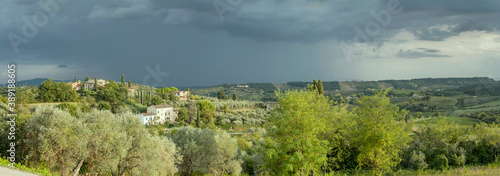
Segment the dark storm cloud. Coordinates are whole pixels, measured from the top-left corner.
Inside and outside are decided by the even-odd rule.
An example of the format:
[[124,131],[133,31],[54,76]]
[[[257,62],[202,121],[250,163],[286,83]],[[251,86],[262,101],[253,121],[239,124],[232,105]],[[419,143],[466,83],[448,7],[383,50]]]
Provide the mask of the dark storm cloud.
[[491,27],[491,24],[483,21],[476,21],[470,20],[459,24],[452,29],[453,32],[458,33],[472,31],[486,31],[490,32],[495,30],[493,29],[495,28]]
[[68,66],[64,64],[60,64],[59,66],[58,64],[58,68],[70,68]]
[[[62,70],[71,71],[79,77],[85,76],[118,79],[124,74],[134,82],[141,83],[143,78],[149,74],[145,68],[160,65],[161,71],[170,72],[169,77],[164,79],[170,84],[181,85],[206,85],[231,82],[268,81],[283,81],[309,79],[317,74],[318,66],[336,59],[342,54],[334,52],[338,48],[334,43],[352,40],[356,34],[353,28],[358,27],[363,31],[368,22],[377,21],[370,11],[377,13],[387,9],[388,0],[371,0],[365,1],[335,0],[245,0],[234,6],[234,10],[224,13],[222,22],[214,6],[215,0],[108,0],[70,1],[65,5],[61,5],[58,14],[50,18],[47,26],[38,29],[38,33],[25,44],[21,44],[19,54],[14,54],[10,41],[5,37],[10,31],[22,36],[23,15],[31,19],[33,14],[41,9],[35,0],[24,0],[20,1],[2,1],[0,5],[0,34],[3,38],[0,42],[0,50],[2,61],[15,60],[20,64],[49,64],[50,68],[67,66],[72,69],[44,70],[49,73]],[[400,0],[403,12],[392,16],[388,25],[380,29],[380,35],[372,38],[373,52],[381,52],[384,45],[392,36],[403,30],[411,32],[421,40],[441,41],[468,31],[498,31],[500,7],[499,1],[468,1]],[[401,50],[397,56],[402,58],[447,57],[448,54],[435,49]],[[337,66],[338,73],[350,74],[347,68]],[[327,48],[333,52],[318,51],[318,48]],[[445,28],[435,28],[436,25],[449,26]],[[69,74],[57,74],[64,76]]]
[[417,48],[417,50],[406,50],[400,49],[397,55],[395,56],[402,58],[407,58],[411,59],[418,58],[439,57],[450,57],[449,55],[437,54],[436,53],[440,52],[439,50],[435,49]]

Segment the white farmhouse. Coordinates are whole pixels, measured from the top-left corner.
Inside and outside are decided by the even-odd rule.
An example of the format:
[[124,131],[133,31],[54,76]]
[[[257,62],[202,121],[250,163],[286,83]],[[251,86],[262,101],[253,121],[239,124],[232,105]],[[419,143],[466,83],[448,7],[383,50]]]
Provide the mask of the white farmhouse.
[[139,116],[139,117],[141,121],[144,125],[149,125],[158,124],[159,118],[155,118],[155,117],[159,117],[152,113],[142,113],[137,115]]
[[181,101],[187,101],[189,96],[189,91],[174,91],[173,94],[180,98]]
[[159,123],[162,124],[163,124],[168,121],[168,122],[172,122],[176,120],[177,116],[177,113],[175,112],[173,107],[169,105],[154,105],[147,108],[147,113],[151,113],[154,114],[159,117]]

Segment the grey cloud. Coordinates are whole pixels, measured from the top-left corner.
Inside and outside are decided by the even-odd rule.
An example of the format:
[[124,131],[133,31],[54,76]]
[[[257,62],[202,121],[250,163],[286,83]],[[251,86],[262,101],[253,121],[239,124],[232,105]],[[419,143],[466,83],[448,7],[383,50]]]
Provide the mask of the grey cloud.
[[434,57],[450,57],[452,56],[440,54],[436,54],[436,53],[441,51],[434,49],[417,48],[418,51],[410,50],[406,50],[400,49],[397,55],[395,56],[402,58],[417,58]]
[[68,66],[64,64],[60,64],[59,66],[58,64],[58,68],[70,68]]
[[416,49],[421,50],[428,53],[437,53],[441,51],[437,49],[432,49],[422,48],[418,48]]
[[482,21],[468,20],[468,21],[461,23],[456,26],[452,29],[453,32],[458,33],[470,31],[494,31],[493,27],[491,27],[489,23]]

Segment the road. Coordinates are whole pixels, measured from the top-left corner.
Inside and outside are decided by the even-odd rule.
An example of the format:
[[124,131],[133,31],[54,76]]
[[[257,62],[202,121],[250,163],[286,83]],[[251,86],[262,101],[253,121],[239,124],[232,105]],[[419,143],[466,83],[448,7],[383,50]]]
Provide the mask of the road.
[[2,166],[0,166],[0,176],[38,176],[38,175],[30,173],[24,172],[18,170],[12,169]]

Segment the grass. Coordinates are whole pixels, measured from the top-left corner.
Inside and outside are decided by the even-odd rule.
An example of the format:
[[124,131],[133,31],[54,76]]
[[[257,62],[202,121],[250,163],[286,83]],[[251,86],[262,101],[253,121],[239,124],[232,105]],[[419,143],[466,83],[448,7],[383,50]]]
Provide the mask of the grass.
[[449,116],[457,116],[461,115],[465,113],[470,113],[481,112],[493,110],[497,110],[500,109],[500,106],[496,106],[498,107],[489,107],[474,109],[468,109],[458,110],[454,110],[451,114],[450,112]]
[[339,82],[340,89],[344,91],[353,91],[357,90],[357,89],[356,85],[352,82]]
[[496,107],[500,107],[500,100],[495,100],[497,101],[493,101],[485,103],[472,106],[468,107],[465,107],[465,109],[478,109],[483,108]]
[[10,161],[5,158],[0,158],[0,166],[4,166],[8,168],[14,169],[36,174],[46,176],[53,176],[57,174],[50,173],[46,168],[34,168],[23,165],[18,163],[14,164],[14,168],[13,168],[7,165],[11,164],[10,163]]
[[426,170],[422,171],[408,170],[400,170],[396,172],[392,175],[414,175],[429,176],[433,176],[464,175],[480,176],[487,175],[500,175],[500,167],[498,166],[490,165],[488,166],[468,166],[452,168],[447,170],[442,171],[438,170]]
[[35,107],[39,105],[52,105],[56,106],[63,103],[73,104],[77,104],[77,102],[56,102],[52,103],[39,103],[31,104],[27,104],[28,107],[31,108]]
[[439,117],[437,118],[419,119],[416,120],[415,124],[422,125],[427,122],[428,123],[434,123],[432,124],[439,122],[437,121],[442,119],[448,123],[454,123],[460,126],[467,127],[471,127],[476,123],[481,122],[478,120],[465,117]]
[[[442,170],[434,170],[430,169],[421,171],[416,170],[406,169],[398,170],[390,173],[382,174],[389,176],[408,176],[412,175],[425,176],[434,176],[465,175],[477,176],[492,175],[500,175],[500,166],[493,164],[488,165],[480,166],[472,166],[456,167],[441,171]],[[332,176],[353,176],[372,175],[371,171],[363,170],[356,170],[352,171],[344,171],[329,173],[325,175]]]
[[432,106],[436,105],[437,106],[442,109],[446,109],[453,108],[456,103],[457,100],[453,98],[445,97],[431,97],[430,101],[426,103],[427,105]]

